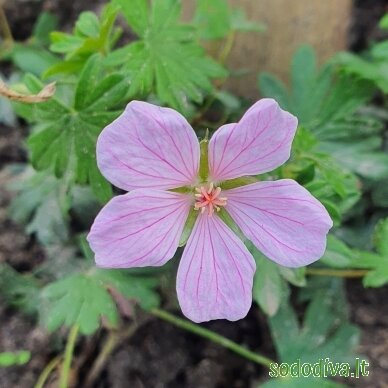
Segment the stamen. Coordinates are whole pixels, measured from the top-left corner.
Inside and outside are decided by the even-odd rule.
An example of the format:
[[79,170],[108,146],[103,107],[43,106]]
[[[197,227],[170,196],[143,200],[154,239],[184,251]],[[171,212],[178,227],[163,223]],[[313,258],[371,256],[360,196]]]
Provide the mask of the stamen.
[[214,192],[213,197],[216,198],[218,197],[221,192],[221,188],[219,187],[217,187]]
[[214,187],[214,183],[210,183],[207,187],[203,186],[195,188],[196,194],[194,194],[196,202],[195,201],[194,209],[197,210],[201,209],[201,215],[207,211],[208,215],[212,216],[216,210],[218,213],[224,205],[225,207],[227,203],[227,197],[220,197],[221,191],[222,191],[220,187]]

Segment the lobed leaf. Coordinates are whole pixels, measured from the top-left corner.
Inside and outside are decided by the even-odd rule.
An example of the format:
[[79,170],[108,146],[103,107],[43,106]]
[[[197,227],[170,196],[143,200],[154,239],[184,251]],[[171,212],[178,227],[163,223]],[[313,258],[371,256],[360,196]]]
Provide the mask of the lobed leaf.
[[195,29],[188,25],[183,25],[179,23],[180,9],[180,2],[176,0],[154,0],[151,7],[144,1],[138,1],[138,7],[132,7],[124,0],[116,0],[116,4],[120,5],[127,21],[141,39],[107,56],[107,63],[123,63],[123,71],[129,76],[131,83],[129,92],[130,96],[144,96],[155,90],[160,101],[181,111],[187,111],[191,101],[199,103],[203,100],[204,92],[211,93],[214,89],[210,79],[226,77],[226,70],[205,54],[204,49],[195,42]]

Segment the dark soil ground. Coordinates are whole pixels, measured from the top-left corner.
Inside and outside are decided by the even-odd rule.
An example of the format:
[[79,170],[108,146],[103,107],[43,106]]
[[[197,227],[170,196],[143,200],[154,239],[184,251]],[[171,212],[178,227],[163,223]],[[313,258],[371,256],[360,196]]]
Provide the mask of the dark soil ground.
[[[131,337],[119,342],[118,347],[106,361],[99,376],[91,386],[98,388],[160,388],[164,387],[213,388],[254,387],[265,379],[267,371],[223,348],[153,318],[143,323]],[[345,383],[355,387],[388,388],[388,287],[377,289],[364,289],[358,280],[347,282],[347,290],[351,313],[351,320],[361,328],[362,335],[359,352],[369,358],[371,372],[368,379],[349,380]],[[22,349],[31,350],[32,360],[25,366],[0,369],[0,388],[32,388],[43,368],[55,355],[55,350],[62,339],[47,335],[33,320],[6,306],[0,299],[0,349],[9,351]],[[0,263],[6,262],[19,271],[28,271],[45,258],[38,244],[24,233],[23,229],[10,220],[5,210],[12,196],[4,187],[10,178],[4,168],[8,163],[24,161],[26,157],[22,147],[25,130],[0,126]],[[53,10],[59,14],[63,24],[68,23],[80,10],[95,7],[98,2],[88,1],[47,0],[43,1],[9,1],[6,5],[16,36],[21,39],[27,37],[37,13],[42,9]],[[246,319],[235,323],[215,321],[206,326],[252,349],[271,357],[275,356],[265,319],[254,306]],[[360,1],[356,1],[355,20],[351,35],[351,46],[359,51],[371,40],[375,39],[376,31],[374,27],[387,6],[385,1]],[[91,338],[80,342],[77,347],[75,360],[77,374],[74,379],[76,387],[85,387],[89,372],[106,338],[106,333],[102,331]],[[51,386],[55,387],[57,382],[51,381]]]

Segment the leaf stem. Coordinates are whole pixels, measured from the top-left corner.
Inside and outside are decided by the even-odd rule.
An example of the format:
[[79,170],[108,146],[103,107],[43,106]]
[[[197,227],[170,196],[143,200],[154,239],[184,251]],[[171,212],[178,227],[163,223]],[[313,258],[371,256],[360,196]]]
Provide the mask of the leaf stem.
[[61,360],[61,357],[57,356],[50,361],[43,370],[38,379],[34,387],[35,388],[43,388],[47,380],[52,372],[59,364]]
[[227,60],[232,49],[234,44],[235,38],[235,31],[233,30],[232,29],[226,38],[225,43],[220,53],[219,52],[218,60],[220,64],[224,65]]
[[129,338],[135,333],[139,326],[139,322],[136,322],[131,325],[125,331],[121,332],[114,330],[110,331],[102,347],[101,351],[98,355],[86,379],[85,388],[94,386],[96,381],[104,367],[107,361],[110,356],[115,350],[119,344],[122,344],[125,340]]
[[67,342],[65,350],[64,360],[62,365],[62,369],[59,382],[59,388],[67,388],[68,386],[69,375],[73,356],[74,349],[79,330],[79,325],[73,325],[70,331]]
[[5,44],[8,47],[12,47],[14,43],[14,41],[10,27],[5,13],[3,7],[3,6],[0,2],[0,30],[4,38]]
[[153,315],[178,327],[198,335],[220,345],[249,360],[269,368],[274,361],[262,355],[253,352],[229,339],[210,330],[202,327],[187,320],[175,316],[164,310],[158,309],[154,309],[150,311]]
[[350,278],[359,278],[364,276],[369,272],[368,270],[348,269],[343,270],[341,269],[336,269],[316,268],[306,268],[306,275],[325,276],[339,277]]
[[115,331],[111,331],[108,336],[104,343],[102,349],[93,365],[91,370],[86,379],[85,387],[92,387],[95,381],[98,377],[107,360],[111,354],[115,349],[119,343],[121,338],[119,334]]

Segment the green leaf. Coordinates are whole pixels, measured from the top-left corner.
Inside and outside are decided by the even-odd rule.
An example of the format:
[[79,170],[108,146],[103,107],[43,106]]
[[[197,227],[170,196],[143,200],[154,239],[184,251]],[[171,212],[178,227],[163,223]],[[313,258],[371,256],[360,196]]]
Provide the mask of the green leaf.
[[28,351],[20,351],[16,352],[1,352],[0,355],[0,367],[5,367],[19,365],[23,365],[29,362],[29,361],[31,357],[31,353]]
[[196,12],[194,18],[194,22],[197,24],[200,38],[207,40],[220,39],[225,38],[234,31],[247,32],[261,32],[265,30],[265,26],[261,23],[254,21],[250,21],[246,19],[246,15],[244,9],[232,9],[226,0],[197,0]]
[[101,28],[99,20],[95,13],[87,11],[80,14],[75,26],[75,30],[79,33],[90,38],[98,38]]
[[[308,151],[315,152],[324,152],[331,155],[343,166],[347,169],[369,179],[380,179],[388,174],[387,167],[387,156],[381,150],[381,146],[375,142],[380,139],[379,134],[383,129],[381,118],[364,108],[365,103],[373,96],[374,89],[369,82],[357,80],[346,74],[338,74],[332,62],[317,70],[315,53],[311,46],[302,46],[296,52],[292,60],[290,72],[292,81],[291,90],[287,91],[282,82],[271,74],[263,73],[259,76],[259,87],[264,97],[272,97],[278,100],[281,106],[298,117],[299,125],[310,131],[317,141],[316,147]],[[362,147],[363,159],[358,157]]]
[[0,292],[4,301],[10,305],[20,310],[29,315],[34,315],[37,311],[39,304],[39,293],[38,282],[33,277],[28,274],[21,274],[5,263],[0,263]]
[[230,16],[231,18],[231,26],[232,30],[244,32],[261,32],[265,31],[266,27],[264,24],[256,21],[250,21],[246,19],[246,15],[244,9],[233,9]]
[[[303,147],[307,146],[309,149],[312,143],[309,140],[303,144],[298,136],[294,146],[295,156],[292,163],[286,167],[287,171],[290,175],[301,183],[316,197],[324,204],[335,222],[339,223],[343,214],[347,212],[361,197],[360,183],[355,175],[345,170],[329,155],[320,152],[312,151],[304,152]],[[302,138],[306,140],[304,134]]]
[[283,280],[279,273],[278,266],[263,255],[251,244],[249,244],[248,248],[252,254],[256,261],[257,269],[254,280],[253,291],[253,298],[267,315],[271,316],[275,315],[278,310],[282,300],[286,292],[285,289],[285,285]]
[[356,74],[364,78],[369,79],[373,81],[377,80],[379,76],[377,69],[373,64],[368,62],[361,57],[360,57],[355,54],[348,52],[339,52],[336,57],[336,62],[344,67],[347,72]]
[[375,244],[377,250],[380,254],[388,257],[388,218],[386,218],[379,221],[375,228],[374,235],[374,246]]
[[[12,105],[10,101],[4,97],[0,97],[0,123],[2,123],[8,126],[13,127],[16,125],[16,116]],[[0,71],[0,79],[8,85],[11,85],[15,83],[15,82],[18,78],[17,74],[11,74],[11,76],[8,80]]]
[[66,33],[55,31],[50,34],[50,38],[52,43],[50,47],[50,50],[56,53],[68,54],[77,51],[81,47],[84,42],[83,38],[79,36],[74,36]]
[[269,318],[269,323],[273,340],[279,356],[282,362],[294,362],[299,359],[303,362],[314,362],[329,355],[332,362],[343,362],[351,360],[359,338],[359,333],[356,327],[346,322],[346,305],[342,282],[338,279],[329,279],[324,286],[320,286],[315,289],[302,289],[310,292],[309,298],[310,302],[305,313],[303,324],[300,328],[297,316],[290,303],[284,302],[276,315]]
[[53,52],[65,55],[65,60],[60,64],[55,65],[46,70],[45,76],[51,76],[58,73],[77,73],[80,68],[82,68],[89,58],[97,53],[105,55],[111,51],[121,34],[121,29],[114,29],[114,24],[118,10],[113,4],[109,3],[103,9],[99,19],[93,12],[87,11],[81,13],[76,23],[72,34],[55,31],[50,34],[51,44],[50,48]]
[[292,59],[291,68],[292,100],[295,105],[300,107],[298,116],[302,123],[310,104],[304,106],[303,103],[308,102],[312,91],[311,86],[315,80],[316,74],[316,58],[315,53],[311,46],[301,46],[296,52]]
[[[388,155],[378,150],[377,144],[372,141],[378,138],[370,138],[369,140],[357,141],[351,141],[343,142],[339,141],[335,142],[330,141],[320,145],[320,149],[326,151],[330,151],[333,156],[342,163],[344,167],[356,173],[362,177],[377,181],[383,179],[388,176]],[[362,158],[359,157],[360,153],[362,153]]]
[[44,324],[49,331],[54,331],[63,325],[69,327],[75,324],[79,325],[81,333],[88,335],[93,333],[99,328],[101,318],[106,319],[111,326],[116,327],[119,321],[118,308],[110,292],[114,290],[124,297],[138,302],[142,308],[147,309],[159,306],[159,296],[154,290],[157,283],[154,279],[132,275],[128,271],[116,270],[94,270],[86,274],[78,273],[56,281],[43,288],[41,295],[41,317]]
[[351,267],[352,262],[352,258],[354,254],[350,248],[343,242],[333,235],[329,234],[327,238],[327,247],[324,255],[321,259],[320,262],[328,265],[335,268],[342,268]]
[[32,35],[40,44],[47,45],[50,43],[50,39],[49,35],[52,31],[56,29],[58,25],[58,20],[57,16],[48,12],[42,12],[39,16],[37,21],[34,26]]
[[100,320],[103,316],[114,328],[118,323],[118,314],[116,306],[108,291],[94,278],[81,274],[76,274],[50,284],[44,288],[41,295],[44,308],[42,312],[42,318],[45,325],[50,332],[55,331],[63,325],[69,327],[75,324],[79,325],[82,334],[89,335],[98,329],[100,325]]
[[227,36],[231,29],[231,12],[227,0],[197,0],[197,5],[194,20],[198,26],[199,36],[203,39],[221,39]]
[[382,29],[386,29],[384,30],[388,29],[388,14],[386,14],[380,19],[379,23],[379,27]]
[[284,84],[278,79],[274,76],[269,73],[261,72],[258,78],[259,86],[263,97],[270,97],[275,99],[284,110],[289,110],[291,109],[290,105],[288,92]]
[[383,261],[382,259],[381,265],[376,270],[368,272],[363,279],[363,285],[366,287],[381,287],[387,284],[388,282],[388,260]]
[[39,76],[50,67],[55,65],[59,62],[59,58],[55,56],[42,47],[30,44],[28,45],[24,45],[18,44],[13,48],[12,58],[15,65],[24,72],[28,72],[33,74]]
[[374,206],[379,207],[388,208],[388,178],[385,178],[380,180],[376,182],[373,188],[373,190],[371,194]]
[[63,195],[63,183],[47,173],[35,173],[31,170],[27,169],[14,180],[10,188],[18,192],[18,194],[12,201],[9,209],[11,218],[17,222],[25,224],[27,233],[31,234],[35,234],[40,242],[45,245],[66,241],[69,237],[68,228],[67,210],[69,205],[67,201],[67,197]]
[[[77,84],[75,88],[75,96],[70,96],[74,89],[70,89],[64,85],[64,96],[63,100],[54,97],[50,101],[33,106],[33,111],[26,115],[33,122],[39,123],[39,127],[28,139],[32,162],[37,170],[52,170],[58,178],[64,177],[72,183],[89,184],[100,201],[105,202],[111,197],[111,186],[103,177],[97,168],[95,151],[97,138],[104,127],[115,119],[120,113],[121,108],[126,99],[128,88],[128,81],[122,74],[105,74],[102,65],[102,57],[97,54],[90,57],[82,70]],[[43,85],[35,78],[27,76],[26,83],[32,92]]]
[[105,287],[109,288],[113,288],[125,297],[135,301],[144,309],[146,310],[158,307],[160,303],[160,299],[158,293],[154,290],[158,283],[155,279],[138,276],[131,276],[130,271],[116,270],[97,270],[95,274],[95,278],[101,280]]
[[285,267],[278,265],[278,268],[281,276],[289,282],[294,285],[300,287],[304,287],[306,284],[306,280],[305,275],[306,271],[306,267],[295,268],[291,268]]
[[343,68],[346,73],[352,74],[362,79],[370,81],[376,85],[384,94],[388,93],[388,80],[387,65],[385,60],[381,58],[381,50],[376,49],[377,44],[370,53],[376,55],[376,57],[372,57],[371,60],[367,60],[355,54],[344,52],[337,55],[336,62]]
[[[204,50],[195,40],[194,28],[189,25],[182,25],[179,20],[180,12],[180,3],[175,0],[154,0],[150,9],[140,1],[140,8],[130,7],[125,0],[115,1],[120,5],[130,25],[139,35],[141,39],[107,56],[106,64],[123,64],[123,72],[128,75],[131,82],[129,93],[131,97],[145,96],[154,91],[162,103],[169,105],[181,111],[188,111],[191,102],[202,103],[204,93],[212,93],[214,89],[211,79],[225,77],[227,73],[225,69],[205,54]],[[147,23],[143,19],[145,11],[147,15]],[[139,13],[141,14],[138,21],[134,23]]]
[[125,18],[128,23],[132,28],[135,33],[142,37],[147,29],[148,25],[148,4],[147,0],[133,0],[130,2],[123,0],[114,0],[114,3],[120,6],[123,14]]
[[320,262],[335,268],[359,268],[368,270],[363,279],[363,283],[365,287],[378,287],[382,286],[388,282],[388,268],[387,235],[387,224],[386,220],[382,220],[375,228],[374,236],[374,240],[378,254],[369,251],[352,249],[339,239],[332,235],[328,235],[328,243],[326,251]]
[[[366,287],[379,287],[383,286],[388,283],[388,254],[381,255],[370,252],[362,251],[358,251],[358,266],[362,268],[367,268],[369,270],[363,279],[363,285]],[[378,244],[378,249],[384,249],[379,241],[377,241],[379,245]],[[378,226],[377,235],[379,234],[379,230],[380,226]]]
[[232,111],[230,112],[238,111],[241,107],[241,102],[239,98],[233,94],[225,90],[216,90],[215,95],[216,99],[222,103],[227,111]]

